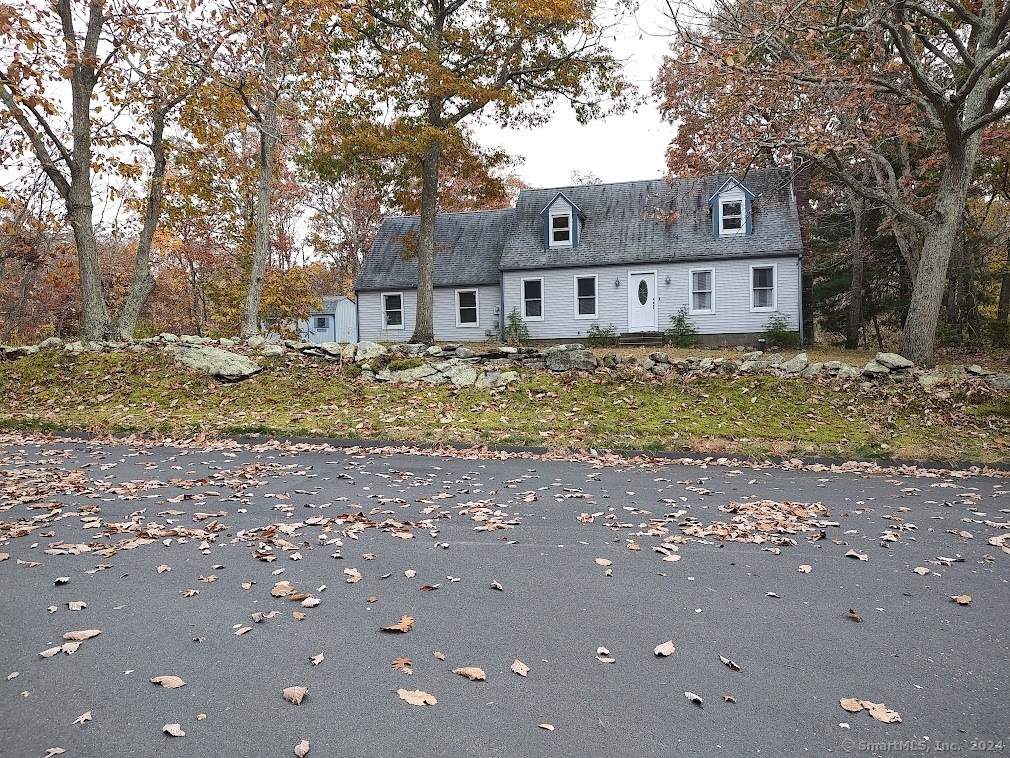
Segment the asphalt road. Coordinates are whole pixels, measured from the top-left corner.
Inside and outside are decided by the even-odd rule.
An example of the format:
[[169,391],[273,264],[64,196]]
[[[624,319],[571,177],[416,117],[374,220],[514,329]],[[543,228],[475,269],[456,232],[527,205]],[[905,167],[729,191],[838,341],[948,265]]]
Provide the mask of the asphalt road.
[[[8,439],[0,452],[0,589],[0,757],[31,758],[61,747],[67,756],[290,756],[301,739],[311,742],[310,756],[888,756],[948,752],[1010,756],[1010,554],[986,542],[1010,529],[1010,479],[917,477],[730,467],[611,465],[531,459],[485,460],[430,456],[112,446],[73,441],[35,446]],[[734,518],[719,506],[760,501],[825,504],[794,534],[775,533],[773,519],[746,533],[791,539],[797,544],[743,543],[683,533]],[[842,697],[882,703],[902,720],[889,724],[839,706]],[[70,630],[102,630],[72,653],[40,658]],[[281,580],[321,601],[313,608],[270,592]],[[416,707],[397,697],[398,688],[428,692],[438,704]],[[301,705],[286,703],[281,691],[290,685],[309,688]],[[161,674],[182,677],[186,686],[169,690],[148,681]],[[459,666],[481,667],[487,681],[470,681],[451,672]],[[416,620],[407,634],[379,631],[406,615]],[[87,545],[81,554],[45,554],[59,545]],[[677,650],[658,658],[653,648],[671,639]],[[525,679],[509,670],[515,658],[530,667]],[[410,658],[411,676],[391,666],[397,658]],[[161,731],[176,722],[187,734],[174,739]],[[598,661],[599,646],[607,648],[614,663]],[[703,698],[703,708],[684,697],[687,690]],[[950,598],[964,593],[973,599],[963,607]],[[280,613],[254,624],[251,613]],[[664,561],[661,546],[681,560]]]

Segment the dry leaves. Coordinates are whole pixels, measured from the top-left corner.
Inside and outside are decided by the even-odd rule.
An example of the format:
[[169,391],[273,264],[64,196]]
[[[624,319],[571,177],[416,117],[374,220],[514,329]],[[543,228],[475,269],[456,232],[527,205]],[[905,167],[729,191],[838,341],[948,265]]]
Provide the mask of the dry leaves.
[[433,651],[433,656],[437,659],[441,661],[445,661],[445,654],[439,651]]
[[280,581],[275,584],[271,591],[271,595],[278,598],[288,596],[294,592],[293,586],[287,581]]
[[675,647],[671,639],[655,647],[654,652],[655,655],[664,657],[672,655],[675,651]]
[[799,565],[797,570],[801,573],[812,573],[812,566],[808,564]]
[[854,610],[851,607],[848,611],[848,617],[854,621],[858,623],[862,623],[863,619],[861,615]]
[[602,558],[596,558],[595,563],[599,565],[604,567],[612,565],[612,561],[608,559]]
[[184,737],[186,733],[182,729],[180,724],[175,723],[173,724],[165,724],[163,727],[163,732],[173,737]]
[[73,631],[64,633],[63,638],[65,640],[82,641],[90,639],[101,634],[101,631],[96,629],[89,630]]
[[86,722],[92,720],[92,712],[88,711],[78,717],[74,720],[73,725],[81,724],[82,725]]
[[306,740],[303,739],[295,746],[294,751],[294,755],[298,758],[305,758],[308,754],[310,750],[310,743]]
[[200,592],[197,590],[192,588],[188,588],[180,592],[184,597],[189,598],[197,596]]
[[157,566],[156,570],[158,574],[166,573],[171,571],[171,567],[167,565],[164,564]]
[[355,583],[359,581],[364,578],[362,574],[355,568],[343,569],[343,574],[344,574],[346,583]]
[[496,590],[499,591],[504,591],[503,587],[500,583],[496,581],[492,581],[490,585],[491,588]]
[[926,567],[920,567],[922,566],[913,568],[913,572],[921,576],[927,575],[931,573],[930,569]]
[[53,756],[62,754],[66,752],[64,749],[58,747],[48,748],[44,758],[53,758]]
[[82,601],[69,601],[68,606],[69,610],[74,611],[80,611],[86,608],[87,604]]
[[323,652],[318,654],[310,657],[309,659],[313,666],[317,666],[321,664],[324,660],[324,656]]
[[397,691],[398,696],[403,700],[412,705],[416,705],[420,706],[437,704],[437,699],[429,693],[419,690],[407,690],[402,688]]
[[401,657],[396,659],[391,663],[391,667],[395,670],[401,671],[407,675],[412,675],[413,672],[411,667],[412,663],[411,658]]
[[414,618],[409,616],[402,616],[398,623],[387,626],[381,627],[381,631],[395,633],[406,633],[410,631],[414,622]]
[[951,600],[962,606],[966,606],[970,605],[972,601],[972,596],[965,594],[951,596]]
[[597,660],[603,663],[611,664],[615,662],[615,658],[612,657],[609,650],[606,648],[601,646],[597,648],[596,654]]
[[868,561],[868,555],[859,553],[853,549],[850,549],[847,553],[843,554],[847,557],[853,558],[862,561]]
[[517,659],[516,658],[511,666],[511,670],[515,673],[526,678],[530,669],[526,664]]
[[172,689],[182,687],[186,684],[181,678],[173,675],[164,675],[162,676],[157,676],[150,679],[150,683],[159,684],[165,688]]
[[307,694],[308,692],[308,688],[301,686],[292,686],[284,689],[282,694],[285,700],[292,704],[299,705]]
[[721,655],[720,654],[719,659],[722,663],[733,671],[737,672],[741,672],[742,668],[736,663],[732,660]]
[[452,672],[465,678],[471,681],[486,681],[486,677],[485,673],[481,668],[475,667],[460,667],[452,670]]
[[540,723],[542,724],[538,724],[538,727],[547,731],[554,731],[555,727],[551,724],[547,723]]
[[901,718],[900,714],[887,708],[884,704],[856,698],[842,698],[840,702],[841,707],[848,712],[854,713],[859,712],[865,709],[874,719],[884,723],[901,723]]
[[685,691],[684,693],[685,697],[691,701],[695,705],[699,707],[703,707],[703,699],[698,695],[690,691]]

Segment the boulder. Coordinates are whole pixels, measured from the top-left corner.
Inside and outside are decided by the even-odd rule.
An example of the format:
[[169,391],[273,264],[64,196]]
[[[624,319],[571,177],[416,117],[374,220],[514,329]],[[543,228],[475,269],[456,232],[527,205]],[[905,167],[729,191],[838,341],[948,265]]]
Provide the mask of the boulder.
[[408,382],[420,380],[431,381],[435,384],[444,379],[442,374],[435,368],[429,364],[425,364],[414,368],[390,372],[390,380],[394,382]]
[[386,348],[380,344],[368,341],[357,343],[356,350],[354,354],[354,360],[357,362],[362,362],[370,360],[386,353]]
[[353,362],[355,357],[356,349],[356,343],[348,343],[341,352],[341,359],[346,362]]
[[317,343],[313,346],[328,358],[332,358],[338,360],[342,358],[344,347],[342,344],[334,342],[323,342],[321,343]]
[[259,335],[253,335],[245,340],[245,344],[249,347],[253,348],[257,348],[265,344],[266,340],[263,336]]
[[743,362],[759,361],[763,355],[763,351],[749,351],[751,352],[746,352],[740,357]]
[[948,379],[943,373],[936,371],[929,372],[923,373],[918,376],[918,383],[925,389],[929,390],[947,383]]
[[870,360],[862,370],[863,375],[874,377],[881,376],[885,376],[890,374],[890,369],[886,366],[874,360]]
[[455,351],[455,355],[457,358],[466,359],[475,357],[476,353],[472,350],[468,348],[464,347],[458,347]]
[[670,359],[667,353],[661,351],[657,351],[649,354],[649,358],[655,363],[660,364],[670,364]]
[[656,376],[662,377],[670,373],[671,367],[669,363],[662,363],[658,362],[652,367],[651,372]]
[[40,348],[38,346],[32,345],[30,346],[26,346],[6,347],[2,348],[2,357],[7,360],[12,360],[34,354],[39,352]]
[[62,345],[63,343],[62,339],[54,336],[55,337],[50,337],[38,344],[39,349],[42,350],[58,347]]
[[802,370],[800,372],[800,376],[807,378],[811,378],[817,375],[822,371],[823,363],[814,363],[808,365]]
[[772,362],[764,360],[743,360],[740,365],[740,372],[745,373],[756,371],[760,371],[768,368],[773,365]]
[[425,345],[418,343],[404,343],[399,346],[400,349],[405,355],[414,357],[423,353],[426,349]]
[[618,365],[619,356],[614,352],[608,352],[604,357],[603,364],[606,368],[611,369],[616,369]]
[[237,343],[236,341],[229,338],[222,337],[217,341],[221,347],[234,347]]
[[878,352],[872,362],[891,370],[898,370],[909,369],[914,366],[913,362],[895,353],[890,353]]
[[261,371],[261,367],[247,357],[217,348],[204,346],[180,347],[175,349],[175,360],[177,364],[193,369],[202,371],[224,381],[238,381],[249,377]]
[[989,376],[986,380],[991,387],[998,390],[1010,391],[1010,376],[998,375],[1000,376]]
[[470,365],[450,364],[447,369],[443,370],[443,374],[454,386],[469,386],[474,384],[477,379],[477,369]]
[[973,364],[967,368],[968,373],[978,376],[986,376],[992,373],[992,372],[986,370],[977,364]]
[[421,352],[425,355],[431,357],[438,357],[443,355],[444,351],[440,346],[436,345],[431,346],[426,348],[425,349],[423,345],[419,345],[419,347],[424,348]]
[[174,343],[178,342],[178,336],[172,333],[166,333],[168,332],[157,335],[156,339],[166,343]]
[[789,374],[797,374],[803,371],[807,366],[809,362],[806,353],[800,353],[793,358],[784,362],[777,367]]
[[282,345],[276,344],[271,344],[263,347],[260,352],[265,357],[278,357],[283,356],[287,353],[285,349]]
[[839,368],[836,371],[836,377],[844,381],[856,379],[862,375],[862,371],[856,367],[843,363],[841,363]]
[[546,361],[547,368],[553,371],[564,371],[572,369],[583,371],[594,371],[598,366],[598,360],[592,352],[580,348],[552,351],[548,353]]
[[655,365],[656,365],[654,361],[649,358],[645,358],[642,363],[643,370],[647,371],[651,371]]

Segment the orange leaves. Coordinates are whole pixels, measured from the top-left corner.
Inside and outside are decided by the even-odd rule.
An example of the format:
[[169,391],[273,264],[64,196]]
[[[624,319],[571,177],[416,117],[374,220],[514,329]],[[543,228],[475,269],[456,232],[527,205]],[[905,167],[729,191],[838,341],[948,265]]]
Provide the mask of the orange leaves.
[[406,633],[410,631],[414,623],[414,618],[406,615],[401,617],[399,622],[387,626],[381,627],[381,631],[392,633]]

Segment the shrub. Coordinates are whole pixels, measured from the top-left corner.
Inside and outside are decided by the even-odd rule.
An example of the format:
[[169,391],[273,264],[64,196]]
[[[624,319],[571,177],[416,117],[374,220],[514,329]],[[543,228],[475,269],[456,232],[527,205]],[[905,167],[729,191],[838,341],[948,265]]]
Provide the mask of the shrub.
[[686,307],[681,307],[677,314],[670,317],[671,325],[664,333],[664,343],[676,347],[694,347],[700,343],[699,333],[690,318]]
[[618,344],[618,335],[616,329],[612,324],[605,327],[601,328],[598,323],[593,323],[589,328],[587,332],[586,343],[591,346],[612,346]]
[[801,341],[799,333],[791,329],[787,319],[783,314],[777,312],[771,315],[763,330],[762,336],[766,341],[767,346],[776,346],[786,348],[794,348],[799,347]]
[[530,339],[528,327],[515,307],[508,316],[505,324],[502,330],[502,340],[509,344],[520,345]]
[[1004,349],[1010,348],[1010,321],[1002,321],[995,319],[991,319],[986,324],[986,334],[993,348]]

